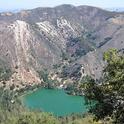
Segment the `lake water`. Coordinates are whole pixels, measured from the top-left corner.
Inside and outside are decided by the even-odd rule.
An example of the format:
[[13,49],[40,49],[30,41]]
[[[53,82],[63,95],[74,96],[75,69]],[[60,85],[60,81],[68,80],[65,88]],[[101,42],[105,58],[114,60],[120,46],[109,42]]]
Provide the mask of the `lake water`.
[[50,112],[54,114],[52,115],[59,116],[64,116],[69,115],[73,113],[85,113],[87,110],[87,108],[85,104],[85,100],[84,97],[80,96],[72,96],[65,93],[64,90],[50,89],[39,89],[35,91],[35,92],[28,94],[23,97],[23,102],[25,106],[31,109],[41,110],[45,112]]

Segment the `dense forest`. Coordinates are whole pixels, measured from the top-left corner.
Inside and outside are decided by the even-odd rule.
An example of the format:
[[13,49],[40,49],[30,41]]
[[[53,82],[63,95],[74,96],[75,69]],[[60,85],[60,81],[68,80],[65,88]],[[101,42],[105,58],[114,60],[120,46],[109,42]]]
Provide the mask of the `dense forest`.
[[[123,53],[120,52],[115,49],[110,49],[110,50],[104,53],[103,58],[106,63],[106,66],[104,67],[103,74],[101,78],[100,83],[96,82],[91,78],[88,80],[81,80],[83,81],[80,85],[80,91],[81,89],[84,93],[86,100],[86,104],[90,104],[90,108],[89,112],[83,115],[79,114],[80,115],[73,115],[65,117],[55,117],[50,113],[46,113],[39,111],[35,111],[27,110],[24,106],[23,107],[19,98],[19,93],[15,91],[14,92],[12,87],[8,89],[4,87],[0,87],[0,123],[3,124],[124,124],[124,58]],[[7,70],[6,73],[3,73],[3,69],[1,72],[0,70],[0,76],[1,80],[5,79],[2,76],[3,74],[7,74]],[[91,105],[92,101],[96,101],[95,105]]]

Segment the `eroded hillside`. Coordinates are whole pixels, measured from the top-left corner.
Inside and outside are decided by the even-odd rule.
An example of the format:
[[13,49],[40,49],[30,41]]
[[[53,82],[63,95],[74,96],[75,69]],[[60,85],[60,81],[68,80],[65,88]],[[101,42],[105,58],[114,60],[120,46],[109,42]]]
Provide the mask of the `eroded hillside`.
[[18,13],[1,13],[0,16],[0,67],[4,67],[8,68],[12,70],[12,75],[10,79],[7,83],[7,85],[16,84],[17,86],[27,84],[38,83],[42,82],[38,72],[42,70],[47,69],[50,74],[51,78],[56,78],[60,83],[62,80],[63,74],[64,67],[66,71],[66,81],[70,81],[77,80],[77,76],[76,73],[79,74],[79,80],[84,75],[91,75],[93,78],[98,79],[100,78],[101,74],[104,64],[102,60],[102,56],[103,52],[110,48],[116,48],[120,50],[124,50],[124,14],[106,11],[98,8],[86,6],[81,6],[77,7],[70,5],[64,5],[53,8],[38,8],[31,10],[24,10]]

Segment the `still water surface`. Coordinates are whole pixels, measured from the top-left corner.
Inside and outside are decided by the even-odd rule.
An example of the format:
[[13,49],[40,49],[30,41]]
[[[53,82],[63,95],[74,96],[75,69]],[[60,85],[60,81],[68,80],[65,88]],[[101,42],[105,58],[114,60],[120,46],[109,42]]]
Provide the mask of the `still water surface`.
[[54,114],[56,116],[64,116],[69,115],[73,113],[85,113],[87,110],[87,108],[85,104],[85,100],[84,97],[80,96],[72,96],[65,93],[64,90],[52,89],[39,89],[35,91],[35,92],[28,94],[23,97],[23,102],[25,106],[31,109],[41,110],[45,112],[50,112]]

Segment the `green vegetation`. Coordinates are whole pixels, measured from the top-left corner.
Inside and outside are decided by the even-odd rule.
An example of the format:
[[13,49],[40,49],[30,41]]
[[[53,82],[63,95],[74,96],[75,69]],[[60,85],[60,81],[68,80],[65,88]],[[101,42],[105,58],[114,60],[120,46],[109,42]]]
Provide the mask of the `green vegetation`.
[[110,49],[109,51],[104,53],[104,60],[105,60],[107,64],[103,72],[104,78],[104,79],[103,83],[98,84],[93,81],[91,81],[88,83],[84,83],[82,86],[84,90],[87,100],[88,104],[90,104],[91,100],[93,100],[97,101],[95,107],[91,107],[90,113],[91,112],[95,115],[96,119],[104,119],[107,117],[109,117],[113,119],[113,123],[119,124],[123,124],[124,122],[124,56],[119,53],[116,49]]
[[107,37],[103,39],[105,40],[101,42],[100,41],[98,48],[103,46],[105,44],[113,38],[111,37]]
[[[115,49],[110,49],[109,51],[105,52],[104,57],[103,57],[106,63],[106,65],[103,71],[103,78],[102,82],[98,83],[95,82],[91,77],[87,76],[83,78],[80,84],[81,85],[79,89],[77,91],[81,89],[84,93],[86,97],[86,103],[90,105],[90,112],[93,114],[83,115],[73,115],[65,117],[54,117],[52,114],[39,111],[30,111],[26,109],[22,106],[20,101],[18,98],[18,93],[13,91],[10,87],[11,90],[3,88],[0,88],[0,124],[98,124],[102,123],[111,124],[124,124],[124,56]],[[0,68],[0,80],[7,80],[10,76],[10,70],[5,70]],[[39,74],[43,80],[45,82],[49,82],[49,78],[47,70],[42,72],[39,72]],[[96,101],[96,105],[92,106],[92,101]],[[71,88],[76,86],[70,86],[71,90],[73,90],[73,88]],[[7,74],[7,79],[6,77]]]
[[68,55],[64,52],[62,50],[62,56],[61,54],[62,61],[67,60],[68,60]]
[[43,79],[44,82],[48,82],[49,81],[48,76],[48,72],[46,68],[45,70],[37,72],[39,73],[40,80],[41,79]]
[[71,77],[69,78],[74,77],[75,77],[75,80],[77,80],[81,77],[80,68],[81,70],[81,65],[76,63],[72,65],[64,65],[62,68],[61,76],[62,78],[67,77]]
[[38,71],[40,79],[42,80],[42,78],[45,86],[45,87],[49,89],[54,88],[55,83],[54,85],[55,81],[53,80],[49,77],[49,73],[47,69],[43,69],[45,70]]
[[17,116],[13,116],[7,117],[9,118],[2,123],[0,124],[59,124],[59,121],[54,117],[50,114],[45,113],[41,112],[27,112],[29,111],[25,112],[22,113]]
[[0,81],[6,81],[11,77],[12,73],[12,71],[8,68],[4,68],[6,67],[2,68],[0,66]]
[[89,40],[89,38],[82,36],[75,38],[70,38],[66,45],[67,45],[67,52],[70,56],[71,58],[75,58],[75,59],[79,58],[84,55],[86,55],[86,53],[87,53],[94,50],[95,47],[92,42],[89,42],[88,38]]

